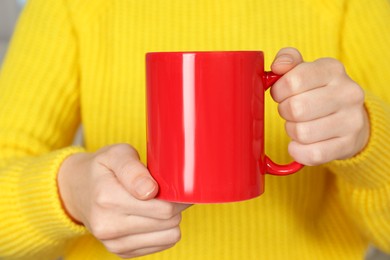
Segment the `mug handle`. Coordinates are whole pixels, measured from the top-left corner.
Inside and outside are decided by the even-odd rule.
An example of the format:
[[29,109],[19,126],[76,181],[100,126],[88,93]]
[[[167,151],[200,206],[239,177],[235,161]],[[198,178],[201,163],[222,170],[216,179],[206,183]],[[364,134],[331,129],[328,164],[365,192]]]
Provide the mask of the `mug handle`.
[[[267,156],[265,156],[266,173],[273,175],[275,175],[282,176],[291,174],[296,172],[303,168],[304,165],[301,164],[295,161],[289,164],[285,165],[280,165],[275,163]],[[266,90],[272,86],[276,81],[282,77],[281,75],[278,75],[272,72],[265,72],[263,77],[263,81],[265,86],[264,90]]]

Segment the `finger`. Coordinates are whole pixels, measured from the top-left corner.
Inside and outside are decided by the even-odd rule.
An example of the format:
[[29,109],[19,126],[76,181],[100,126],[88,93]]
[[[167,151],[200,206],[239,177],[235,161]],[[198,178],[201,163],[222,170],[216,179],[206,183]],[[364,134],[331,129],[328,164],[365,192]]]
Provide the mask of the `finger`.
[[[127,223],[131,223],[129,230],[131,229],[132,234],[138,234],[154,232],[159,231],[167,230],[171,229],[180,225],[182,218],[182,217],[181,213],[178,213],[178,214],[169,219],[165,220],[135,216],[129,216],[126,220]],[[123,236],[126,235],[124,232]]]
[[[159,219],[170,219],[174,216],[191,206],[191,204],[175,203],[154,199],[145,201],[143,200],[139,200],[135,198],[125,190],[123,186],[113,184],[109,189],[107,186],[110,186],[110,179],[107,178],[100,189],[95,199],[97,204],[104,209],[108,209],[115,214],[129,215],[134,215],[138,216]],[[116,182],[115,178],[113,181]]]
[[352,112],[350,116],[348,113],[336,113],[329,116],[314,120],[305,122],[295,122],[287,121],[285,125],[287,134],[295,141],[301,144],[308,144],[315,143],[335,138],[340,137],[346,136],[356,130],[356,122],[358,121]]
[[125,189],[124,187],[118,184],[116,179],[110,178],[105,178],[99,188],[99,192],[95,194],[95,202],[98,206],[106,211],[112,212],[112,214],[133,215],[144,217],[159,219],[169,219],[191,206],[191,204],[177,203],[154,199],[150,200],[139,200],[135,198],[129,193]]
[[166,220],[162,220],[151,218],[136,216],[118,216],[113,214],[111,218],[107,221],[108,225],[104,225],[104,229],[100,230],[97,234],[93,234],[100,240],[103,241],[117,239],[127,236],[132,235],[155,232],[159,231],[168,230],[176,227],[180,225],[181,219],[181,214],[176,215],[170,219]]
[[288,72],[275,83],[271,89],[271,94],[274,100],[279,103],[290,97],[303,93],[310,90],[329,85],[333,81],[340,81],[340,78],[345,78],[346,76],[343,65],[337,60],[329,58],[325,58],[310,62],[302,63],[298,65],[292,70]]
[[158,191],[158,186],[156,182],[152,177],[146,167],[140,162],[138,154],[134,148],[126,144],[117,144],[109,147],[103,152],[99,158],[103,165],[111,170],[126,190],[136,198],[142,200],[148,200],[154,198]]
[[278,110],[281,117],[288,121],[295,122],[302,122],[309,121],[321,118],[332,114],[337,112],[346,100],[335,97],[334,92],[330,87],[322,87],[312,90],[308,91],[299,95],[296,95],[286,99],[278,105]]
[[149,201],[146,203],[142,201],[134,201],[134,203],[128,205],[128,211],[127,209],[128,214],[133,215],[143,216],[158,219],[165,220],[169,219],[183,211],[192,205],[191,204],[175,203],[164,201],[154,199]]
[[305,165],[310,166],[315,166],[319,165],[335,160],[339,160],[348,158],[353,156],[353,145],[352,136],[346,136],[348,137],[337,138],[331,139],[324,141],[307,145],[298,143],[294,141],[290,142],[288,149],[290,155],[297,161]]
[[169,245],[157,247],[144,248],[136,250],[122,254],[120,254],[117,256],[124,258],[131,258],[149,255],[152,254],[166,250],[171,248],[176,245],[174,244],[170,245]]
[[271,67],[272,72],[273,72],[279,75],[282,75],[286,73],[292,69],[299,64],[303,62],[303,59],[300,53],[297,49],[290,47],[286,48],[284,48],[280,50],[279,51],[276,55]]
[[179,242],[181,238],[181,232],[179,227],[175,227],[175,228],[167,230],[160,231],[149,233],[138,234],[124,237],[117,239],[105,241],[103,242],[107,249],[111,252],[117,254],[124,254],[138,250],[147,248],[158,247],[171,246]]

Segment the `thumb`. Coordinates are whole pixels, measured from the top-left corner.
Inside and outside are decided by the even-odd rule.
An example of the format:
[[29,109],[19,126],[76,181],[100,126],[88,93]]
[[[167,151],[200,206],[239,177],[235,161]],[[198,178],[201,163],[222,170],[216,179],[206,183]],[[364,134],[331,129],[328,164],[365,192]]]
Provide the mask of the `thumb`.
[[108,167],[114,174],[122,186],[135,198],[141,200],[149,200],[154,198],[157,194],[158,190],[158,183],[153,179],[148,170],[140,160],[137,152],[134,148],[127,144],[117,144],[106,148],[104,159],[106,162],[103,164]]
[[271,66],[271,69],[275,74],[282,75],[286,73],[292,69],[299,64],[303,62],[303,60],[302,56],[298,50],[294,48],[290,47],[286,48],[283,48],[277,53],[273,62]]

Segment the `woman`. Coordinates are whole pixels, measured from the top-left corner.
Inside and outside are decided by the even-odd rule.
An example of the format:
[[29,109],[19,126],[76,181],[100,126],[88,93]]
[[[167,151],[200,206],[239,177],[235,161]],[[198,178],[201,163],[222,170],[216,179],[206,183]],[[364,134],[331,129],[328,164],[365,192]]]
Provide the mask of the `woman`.
[[[123,1],[31,0],[23,13],[0,77],[0,183],[1,187],[0,256],[6,259],[54,259],[61,256],[65,259],[111,259],[144,256],[148,259],[357,259],[362,257],[368,244],[372,243],[389,253],[390,209],[389,204],[390,176],[388,172],[390,144],[390,98],[389,83],[390,5],[388,1],[282,1],[163,1],[159,0]],[[308,166],[298,173],[284,178],[267,176],[266,193],[259,198],[244,202],[219,205],[199,205],[191,206],[154,200],[158,187],[145,166],[144,54],[149,51],[184,50],[242,50],[261,49],[267,54],[266,62],[276,74],[285,75],[271,89],[272,98],[279,103],[278,107],[271,101],[266,102],[267,154],[281,162],[290,160],[289,154],[296,160]],[[80,122],[85,130],[85,147],[72,147],[72,139]],[[279,149],[289,144],[289,153]]]

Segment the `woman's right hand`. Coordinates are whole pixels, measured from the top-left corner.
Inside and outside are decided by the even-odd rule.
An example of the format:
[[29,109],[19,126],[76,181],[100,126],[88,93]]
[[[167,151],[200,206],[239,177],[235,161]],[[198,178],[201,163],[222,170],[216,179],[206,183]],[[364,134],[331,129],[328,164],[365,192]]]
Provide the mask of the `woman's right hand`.
[[158,186],[146,168],[140,161],[136,150],[127,144],[118,144],[105,147],[94,153],[81,153],[70,156],[63,162],[58,175],[58,183],[60,194],[65,210],[72,219],[86,226],[94,236],[102,242],[109,251],[123,258],[128,258],[150,254],[167,249],[173,246],[180,240],[181,234],[179,226],[181,219],[181,212],[191,205],[172,203],[154,199],[158,191]]

